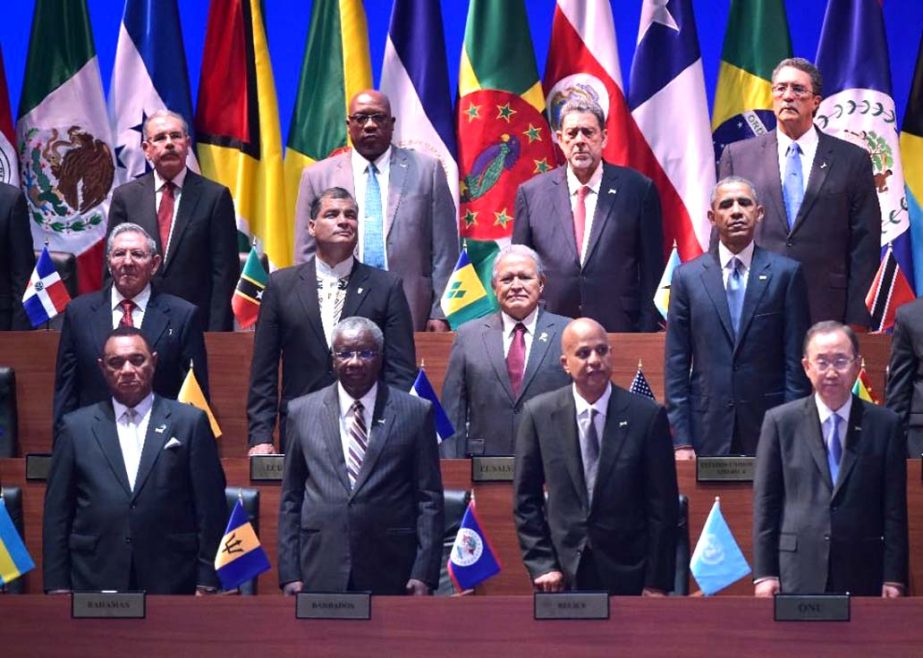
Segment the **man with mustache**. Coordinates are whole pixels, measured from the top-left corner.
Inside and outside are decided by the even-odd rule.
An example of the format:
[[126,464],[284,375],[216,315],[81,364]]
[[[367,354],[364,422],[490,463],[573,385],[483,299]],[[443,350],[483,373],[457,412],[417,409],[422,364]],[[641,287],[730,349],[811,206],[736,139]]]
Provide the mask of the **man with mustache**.
[[806,287],[801,267],[797,262],[753,245],[753,236],[765,212],[750,181],[735,176],[721,180],[713,190],[708,215],[718,234],[719,244],[708,253],[677,268],[672,278],[665,350],[665,383],[668,415],[672,426],[676,459],[733,454],[755,455],[763,416],[769,408],[806,396],[811,390],[800,363],[802,341],[809,324]]

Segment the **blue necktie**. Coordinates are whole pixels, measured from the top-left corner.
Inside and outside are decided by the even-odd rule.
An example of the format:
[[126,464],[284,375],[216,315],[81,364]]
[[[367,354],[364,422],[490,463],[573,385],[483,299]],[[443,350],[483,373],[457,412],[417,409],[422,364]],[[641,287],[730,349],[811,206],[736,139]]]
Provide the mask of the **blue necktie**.
[[801,150],[798,144],[793,142],[789,147],[787,152],[783,184],[783,191],[789,230],[793,227],[802,203],[804,195],[804,188],[802,168],[800,155]]
[[365,198],[364,213],[365,218],[363,228],[363,263],[376,268],[385,269],[382,209],[381,198],[381,191],[376,174],[377,170],[374,164],[370,163],[367,168],[367,182]]
[[731,271],[728,277],[727,286],[726,290],[731,322],[734,332],[736,338],[739,330],[740,317],[742,310],[745,288],[742,273],[742,263],[738,258],[734,257],[730,263]]
[[842,447],[839,434],[839,423],[840,417],[835,413],[829,417],[832,425],[832,429],[828,435],[827,456],[832,483],[835,487],[837,481],[840,462],[842,457]]

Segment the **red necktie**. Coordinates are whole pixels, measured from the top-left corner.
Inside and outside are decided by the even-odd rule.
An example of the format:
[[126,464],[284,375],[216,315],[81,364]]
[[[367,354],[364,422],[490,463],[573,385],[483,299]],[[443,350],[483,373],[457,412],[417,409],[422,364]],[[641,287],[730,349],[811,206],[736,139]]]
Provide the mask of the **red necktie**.
[[578,261],[582,260],[581,259],[586,222],[586,208],[585,199],[590,190],[589,186],[581,186],[577,192],[577,201],[573,212],[574,218],[574,229]]
[[525,330],[525,326],[521,323],[517,323],[514,328],[514,332],[510,346],[508,351],[506,360],[508,373],[510,379],[511,387],[514,397],[518,397],[521,387],[523,378],[525,362],[525,342],[524,338]]
[[124,299],[118,304],[121,306],[123,315],[119,323],[122,326],[134,327],[132,316],[132,312],[136,305],[131,299]]
[[173,218],[175,200],[174,195],[174,189],[175,185],[170,181],[166,181],[163,186],[161,200],[157,215],[161,242],[161,252],[165,258],[167,249]]

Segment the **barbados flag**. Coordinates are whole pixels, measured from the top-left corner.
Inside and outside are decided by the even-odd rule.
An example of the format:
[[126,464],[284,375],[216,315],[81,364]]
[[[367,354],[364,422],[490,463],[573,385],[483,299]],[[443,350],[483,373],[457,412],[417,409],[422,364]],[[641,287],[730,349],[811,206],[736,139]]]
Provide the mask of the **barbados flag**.
[[11,519],[2,496],[0,496],[0,585],[5,585],[33,569],[35,565]]
[[247,516],[239,499],[233,509],[224,535],[220,543],[214,564],[216,572],[225,590],[231,590],[271,568],[266,552],[262,547],[254,529]]
[[441,307],[452,329],[456,329],[466,321],[484,316],[496,310],[497,304],[494,296],[469,258],[467,244],[462,250],[454,270],[447,284],[441,299]]

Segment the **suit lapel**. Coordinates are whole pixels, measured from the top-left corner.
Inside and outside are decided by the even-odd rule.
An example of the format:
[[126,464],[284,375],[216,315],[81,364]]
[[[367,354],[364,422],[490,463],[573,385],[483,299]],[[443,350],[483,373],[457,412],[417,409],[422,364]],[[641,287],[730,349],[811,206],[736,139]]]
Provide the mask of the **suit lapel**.
[[165,271],[169,268],[182,240],[187,227],[192,220],[196,206],[200,197],[200,178],[191,171],[187,169],[179,202],[179,207],[176,213],[168,250],[163,267]]
[[561,437],[560,444],[567,470],[585,510],[589,508],[585,476],[583,467],[576,421],[576,409],[571,389],[568,387],[561,390],[556,409],[551,412],[552,421],[559,432]]
[[777,131],[773,130],[767,139],[762,141],[759,167],[763,168],[760,180],[767,181],[767,190],[760,190],[760,195],[764,200],[766,211],[766,221],[774,221],[780,223],[776,230],[781,231],[782,235],[789,235],[789,229],[782,188],[781,174],[779,168]]
[[171,412],[164,407],[162,399],[155,395],[141,454],[132,499],[137,498],[161,454],[165,445],[172,436]]
[[833,485],[831,480],[822,431],[814,396],[812,395],[804,399],[803,415],[800,430],[793,439],[797,441],[804,441],[824,482],[832,493]]
[[494,370],[498,381],[511,401],[515,401],[512,390],[503,349],[503,325],[501,316],[499,312],[487,317],[481,334],[483,347]]
[[[328,388],[324,398],[318,430],[323,438],[332,464],[339,480],[346,491],[350,491],[349,479],[341,439],[340,430],[338,388],[336,384]],[[307,429],[312,432],[312,427]]]
[[721,268],[716,248],[712,250],[707,258],[701,260],[703,268],[700,276],[704,289],[711,299],[726,335],[732,346],[735,341],[735,333],[731,323],[726,291],[724,286]]
[[317,292],[316,256],[311,258],[300,268],[299,275],[300,280],[294,292],[304,309],[304,315],[320,344],[327,345],[327,339],[323,328]]
[[157,300],[157,295],[152,293],[145,311],[142,323],[141,330],[151,347],[156,351],[156,347],[161,337],[168,327],[169,323],[169,309],[160,305]]
[[358,310],[371,290],[368,284],[369,272],[369,268],[355,259],[352,272],[351,272],[342,311],[341,318],[347,318],[358,314]]
[[[140,206],[137,210],[137,215],[133,215],[131,220],[144,228],[157,243],[159,254],[164,255],[164,246],[161,242],[157,213],[154,173],[150,173],[139,180],[140,190]],[[159,274],[163,274],[163,264],[162,263]]]
[[388,202],[388,211],[385,219],[384,234],[386,241],[393,226],[404,191],[408,167],[406,154],[393,145],[389,161]]
[[104,345],[108,336],[113,329],[113,312],[111,304],[112,299],[111,284],[98,293],[97,302],[93,310],[93,318],[91,330],[94,336],[94,344],[100,346]]
[[[556,175],[551,178],[550,201],[551,205],[549,216],[558,218],[558,226],[561,231],[562,245],[567,245],[573,256],[574,262],[579,269],[580,263],[580,256],[575,237],[573,222],[573,213],[570,202],[570,196],[566,176],[566,167],[558,167]],[[537,213],[541,214],[544,209],[536,209]]]
[[589,262],[593,255],[602,233],[613,212],[617,198],[617,181],[618,177],[617,170],[603,164],[603,175],[601,181],[588,244],[585,263]]
[[767,253],[755,246],[753,253],[744,299],[735,349],[741,344],[756,311],[764,295],[772,280],[771,265]]
[[864,412],[864,405],[858,397],[853,396],[850,415],[848,420],[847,431],[844,444],[844,449],[838,474],[838,478],[833,491],[833,496],[836,496],[849,476],[857,461],[858,449],[858,444],[861,440],[862,435]]
[[818,200],[820,192],[823,186],[833,161],[832,155],[833,145],[826,135],[818,130],[819,142],[805,190],[804,198],[791,233],[797,231],[814,204]]
[[600,455],[593,501],[597,500],[597,494],[601,482],[605,482],[608,478],[608,473],[612,470],[625,443],[627,435],[631,428],[627,413],[628,400],[613,386],[607,410],[603,435],[600,447]]
[[539,370],[541,365],[548,355],[551,348],[552,338],[556,335],[554,321],[550,319],[547,313],[539,308],[535,331],[533,337],[520,391],[520,398],[527,390],[529,385]]
[[118,437],[112,402],[100,403],[93,423],[92,432],[97,443],[116,479],[122,487],[126,495],[131,497],[131,490],[128,479],[127,472]]
[[387,386],[379,383],[376,402],[368,435],[368,446],[351,495],[355,496],[369,477],[391,434],[396,422],[396,415],[394,407],[389,398],[389,391]]

